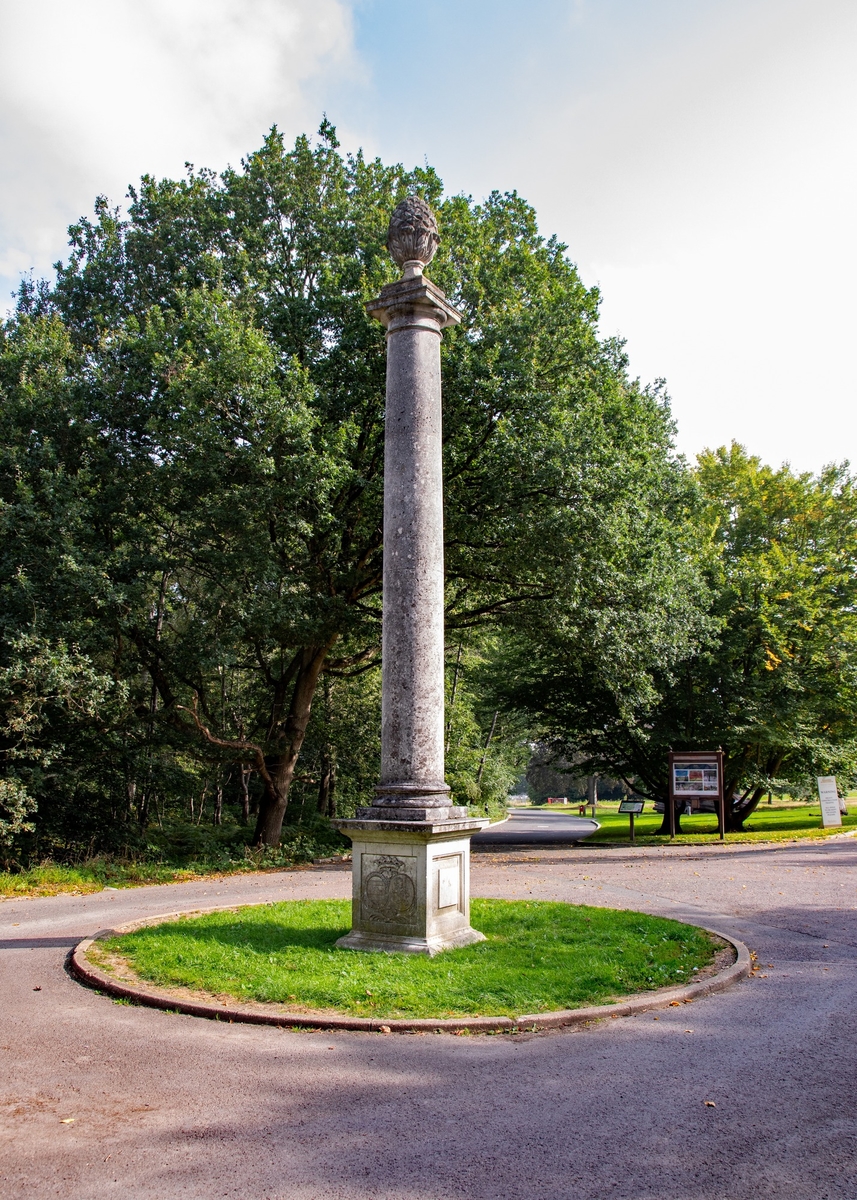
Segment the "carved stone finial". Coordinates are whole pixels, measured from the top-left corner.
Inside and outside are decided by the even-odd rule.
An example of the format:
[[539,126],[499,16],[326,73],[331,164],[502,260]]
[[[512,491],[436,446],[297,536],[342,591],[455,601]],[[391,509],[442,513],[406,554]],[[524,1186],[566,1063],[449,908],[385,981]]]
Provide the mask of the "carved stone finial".
[[433,259],[440,241],[435,217],[427,203],[418,196],[409,196],[397,206],[391,218],[386,245],[396,263],[403,268],[409,263],[427,265]]

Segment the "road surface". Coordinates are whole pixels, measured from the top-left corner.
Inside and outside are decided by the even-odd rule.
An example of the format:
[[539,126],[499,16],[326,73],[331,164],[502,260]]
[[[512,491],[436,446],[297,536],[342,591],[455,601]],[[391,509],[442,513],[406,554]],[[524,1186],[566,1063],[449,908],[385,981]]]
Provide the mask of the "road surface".
[[566,845],[582,841],[600,828],[596,820],[572,815],[566,812],[556,812],[523,808],[510,810],[508,819],[484,830],[472,838],[473,846],[528,845]]
[[651,1200],[853,1200],[857,1193],[857,1066],[853,1023],[857,966],[857,843],[845,839],[780,847],[560,848],[474,854],[473,888],[476,895],[573,901],[695,918],[743,939],[758,955],[760,973],[727,992],[686,1005],[570,1031],[518,1036],[480,1036],[299,1033],[209,1021],[115,1003],[73,981],[62,966],[74,940],[111,924],[170,910],[294,897],[347,896],[349,871],[332,867],[72,897],[6,901],[0,905],[0,1197],[33,1200],[129,1200]]

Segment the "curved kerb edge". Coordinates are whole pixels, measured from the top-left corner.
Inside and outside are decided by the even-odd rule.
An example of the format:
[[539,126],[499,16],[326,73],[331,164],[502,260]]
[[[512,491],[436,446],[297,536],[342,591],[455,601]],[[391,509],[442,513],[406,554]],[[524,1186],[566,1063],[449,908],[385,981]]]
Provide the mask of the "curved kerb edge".
[[156,1009],[233,1023],[245,1023],[295,1029],[343,1030],[369,1032],[387,1031],[404,1033],[469,1031],[473,1033],[530,1032],[584,1024],[606,1018],[627,1016],[697,999],[724,990],[751,974],[750,950],[743,943],[731,936],[703,925],[696,926],[720,938],[736,950],[736,959],[730,966],[699,982],[638,995],[618,1003],[521,1016],[515,1019],[507,1017],[468,1017],[441,1019],[392,1019],[337,1016],[316,1016],[287,1012],[268,1012],[241,1005],[216,1004],[180,999],[168,990],[123,984],[87,960],[87,953],[95,942],[183,916],[219,911],[229,911],[241,906],[219,906],[215,908],[170,913],[100,931],[80,941],[70,952],[68,963],[70,971],[79,981],[109,995]]

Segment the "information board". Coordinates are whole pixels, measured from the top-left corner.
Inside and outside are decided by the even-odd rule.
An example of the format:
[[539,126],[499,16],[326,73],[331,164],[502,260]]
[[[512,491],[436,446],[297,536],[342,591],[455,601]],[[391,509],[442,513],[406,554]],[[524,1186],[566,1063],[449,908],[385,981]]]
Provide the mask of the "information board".
[[676,798],[686,797],[707,797],[716,799],[719,795],[719,765],[716,759],[708,761],[683,762],[677,757],[673,764],[673,793]]
[[842,822],[841,818],[840,805],[835,777],[831,776],[817,777],[817,784],[821,810],[822,827],[841,826]]
[[688,807],[692,809],[699,808],[702,800],[713,801],[718,815],[718,833],[721,841],[725,840],[726,818],[724,788],[724,752],[719,748],[715,751],[669,751],[669,796],[667,806],[669,834],[672,840],[676,835],[676,816],[679,810]]
[[638,815],[644,811],[644,800],[624,799],[620,801],[619,809],[619,813],[631,814]]

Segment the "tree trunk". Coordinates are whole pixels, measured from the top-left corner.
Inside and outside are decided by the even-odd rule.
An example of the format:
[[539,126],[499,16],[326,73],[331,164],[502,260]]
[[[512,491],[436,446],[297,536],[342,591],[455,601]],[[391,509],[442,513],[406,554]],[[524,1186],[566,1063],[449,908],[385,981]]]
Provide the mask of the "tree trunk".
[[[657,834],[669,836],[671,832],[670,828],[669,809],[670,799],[665,797],[664,804],[664,810],[662,824]],[[677,835],[681,833],[681,815],[683,807],[683,801],[675,802],[675,831]]]
[[455,704],[460,671],[463,647],[463,643],[461,641],[458,646],[456,661],[455,665],[447,719],[445,752],[448,756],[450,750],[453,708]]
[[765,788],[758,787],[734,809],[728,796],[725,804],[726,816],[726,832],[741,832],[745,821],[755,810],[765,793]]
[[587,787],[587,800],[591,807],[591,817],[595,819],[598,797],[597,783],[598,779],[597,775],[588,776]]
[[327,746],[322,761],[322,768],[319,787],[317,810],[320,815],[330,817],[335,816],[336,755],[334,747]]
[[[161,642],[165,612],[165,599],[168,574],[164,572],[161,580],[155,616],[156,620],[155,637],[156,646]],[[151,761],[148,768],[148,780],[142,794],[142,798],[138,811],[138,823],[141,830],[145,830],[149,822],[150,794],[152,783]],[[158,690],[156,682],[153,677],[150,695],[149,710],[149,738],[153,738],[155,717],[158,709]],[[146,754],[147,760],[151,753],[150,749]]]
[[249,822],[250,810],[249,779],[253,769],[247,767],[242,763],[240,766],[240,781],[242,796],[242,812],[241,823],[246,826]]
[[268,778],[264,780],[265,789],[261,800],[252,845],[276,847],[280,842],[282,827],[288,803],[289,790],[306,732],[315,690],[326,658],[333,641],[324,646],[305,647],[301,654],[301,661],[295,676],[290,707],[278,738],[283,746],[282,752],[266,758]]
[[218,776],[215,794],[215,803],[213,817],[213,826],[222,826],[223,790],[223,784],[222,777]]
[[498,712],[495,710],[492,723],[481,758],[476,780],[477,786],[481,786],[486,760],[495,731],[498,717]]

